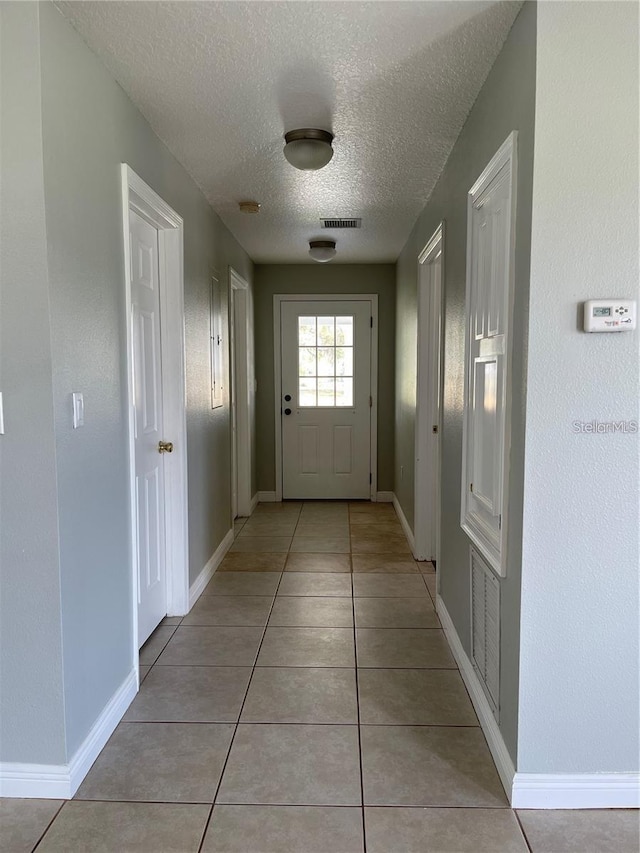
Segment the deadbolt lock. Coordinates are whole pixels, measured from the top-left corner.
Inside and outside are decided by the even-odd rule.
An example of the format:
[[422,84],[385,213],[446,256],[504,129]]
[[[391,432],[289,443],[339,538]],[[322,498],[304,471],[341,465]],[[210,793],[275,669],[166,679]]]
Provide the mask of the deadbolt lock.
[[159,441],[158,446],[158,453],[171,453],[173,450],[173,443],[171,442]]

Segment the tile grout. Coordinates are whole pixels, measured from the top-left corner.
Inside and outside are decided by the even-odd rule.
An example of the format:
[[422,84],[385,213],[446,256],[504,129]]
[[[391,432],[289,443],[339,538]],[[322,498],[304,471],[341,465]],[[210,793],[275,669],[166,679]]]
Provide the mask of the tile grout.
[[[198,853],[201,853],[212,819],[215,806],[224,777],[235,739],[237,733],[240,725],[240,721],[254,675],[257,662],[267,629],[267,624],[265,624],[260,642],[256,651],[253,664],[251,668],[251,672],[238,713],[237,718],[220,774],[214,795],[212,800],[210,812],[204,828],[202,837],[198,849]],[[269,617],[273,609],[278,589],[282,579],[282,572],[271,604]]]
[[[352,604],[353,626],[354,657],[355,667],[355,688],[358,734],[358,752],[360,783],[361,807],[362,837],[362,845],[363,853],[367,853],[366,821],[365,810],[364,782],[363,763],[362,740],[359,681],[359,669],[357,635],[354,580],[353,577],[353,563],[352,556],[350,556],[352,570],[351,577],[351,598]],[[349,541],[351,546],[351,525],[349,525],[350,533]],[[349,521],[351,517],[351,512],[349,508],[348,513]]]
[[[156,666],[171,668],[198,667],[251,670],[238,712],[229,720],[133,720],[126,723],[134,725],[152,725],[156,724],[217,726],[225,725],[233,728],[212,801],[188,802],[184,801],[85,799],[78,802],[138,803],[210,806],[197,850],[201,853],[211,826],[216,805],[252,808],[258,806],[281,808],[318,808],[361,809],[363,853],[367,850],[366,809],[429,809],[511,811],[515,814],[520,831],[529,850],[530,846],[516,811],[507,806],[467,805],[463,806],[393,803],[365,803],[362,738],[362,729],[444,728],[478,730],[480,724],[422,723],[362,723],[359,683],[359,671],[459,672],[458,666],[396,666],[388,665],[360,666],[358,660],[358,631],[437,631],[443,634],[443,627],[381,626],[362,626],[357,624],[356,605],[358,600],[380,601],[387,599],[392,601],[415,600],[415,596],[371,595],[356,595],[354,576],[389,575],[395,577],[421,576],[426,592],[420,599],[436,607],[425,576],[434,572],[353,572],[353,565],[351,507],[347,503],[347,517],[349,521],[349,552],[303,552],[291,550],[297,530],[303,518],[304,501],[297,512],[294,532],[286,552],[255,552],[262,554],[286,553],[283,568],[271,573],[279,575],[274,594],[251,597],[270,599],[269,613],[265,622],[255,625],[185,624],[182,618],[178,624],[161,626],[174,629],[152,664],[140,664],[150,671]],[[235,740],[241,726],[334,727],[357,728],[361,804],[244,802],[234,803],[217,803]],[[354,671],[355,684],[356,720],[352,722],[290,722],[241,720],[256,670],[270,669]],[[269,628],[292,630],[352,630],[354,666],[329,666],[307,665],[302,666],[260,665],[258,661]],[[180,627],[189,628],[233,628],[261,629],[260,640],[251,664],[194,664],[188,663],[166,664],[158,663],[160,657]],[[318,553],[321,557],[348,553],[351,572],[329,572],[335,576],[350,574],[350,595],[287,595],[280,592],[283,579],[287,573],[287,567],[291,554]],[[277,601],[296,599],[320,599],[330,602],[350,598],[353,623],[349,625],[287,625],[269,624]],[[63,802],[35,845],[39,845],[64,807]],[[208,593],[218,598],[246,598],[248,595]],[[235,533],[236,541],[247,522]],[[249,555],[253,552],[240,550],[234,553]],[[359,552],[358,556],[368,556],[375,552]],[[300,576],[314,573],[299,571]]]

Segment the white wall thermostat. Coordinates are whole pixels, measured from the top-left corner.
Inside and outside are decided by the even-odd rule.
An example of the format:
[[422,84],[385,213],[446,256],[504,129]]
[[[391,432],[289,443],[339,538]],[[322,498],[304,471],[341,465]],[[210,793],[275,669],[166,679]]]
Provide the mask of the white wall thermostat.
[[631,331],[636,329],[636,301],[624,299],[597,299],[584,302],[584,332],[616,332]]

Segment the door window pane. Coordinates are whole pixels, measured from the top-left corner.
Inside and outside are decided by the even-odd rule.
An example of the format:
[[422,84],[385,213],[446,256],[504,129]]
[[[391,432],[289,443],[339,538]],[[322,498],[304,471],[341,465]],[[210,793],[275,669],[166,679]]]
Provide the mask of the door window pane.
[[354,319],[351,315],[350,317],[336,317],[336,345],[353,346],[353,325]]
[[318,401],[317,405],[320,407],[335,407],[335,379],[319,378],[318,381]]
[[335,351],[335,358],[336,376],[353,376],[353,347],[337,347]]
[[333,346],[335,341],[335,317],[317,317],[317,344],[320,346]]
[[300,378],[299,383],[299,403],[300,407],[316,407],[317,403],[316,390],[316,378]]
[[317,376],[329,376],[333,377],[335,374],[335,349],[332,347],[317,347]]
[[299,347],[299,376],[316,376],[316,347]]
[[302,346],[316,346],[316,317],[301,317],[298,318],[299,336],[299,345]]
[[299,316],[298,321],[298,406],[303,407],[352,407],[354,399],[354,359],[353,355],[354,335],[354,316]]
[[336,378],[336,406],[347,406],[349,407],[353,405],[353,378]]

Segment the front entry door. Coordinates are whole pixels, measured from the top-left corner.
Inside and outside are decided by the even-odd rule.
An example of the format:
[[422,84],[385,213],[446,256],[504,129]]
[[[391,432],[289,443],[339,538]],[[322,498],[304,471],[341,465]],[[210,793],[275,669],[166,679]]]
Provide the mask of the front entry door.
[[366,499],[370,498],[371,412],[371,326],[372,308],[370,300],[328,301],[283,301],[281,305],[283,498],[288,499]]
[[167,612],[166,585],[164,457],[160,451],[163,438],[163,413],[160,323],[159,268],[158,233],[156,229],[131,209],[130,216],[131,281],[135,428],[135,479],[137,522],[136,528],[138,575],[138,646],[143,644]]

